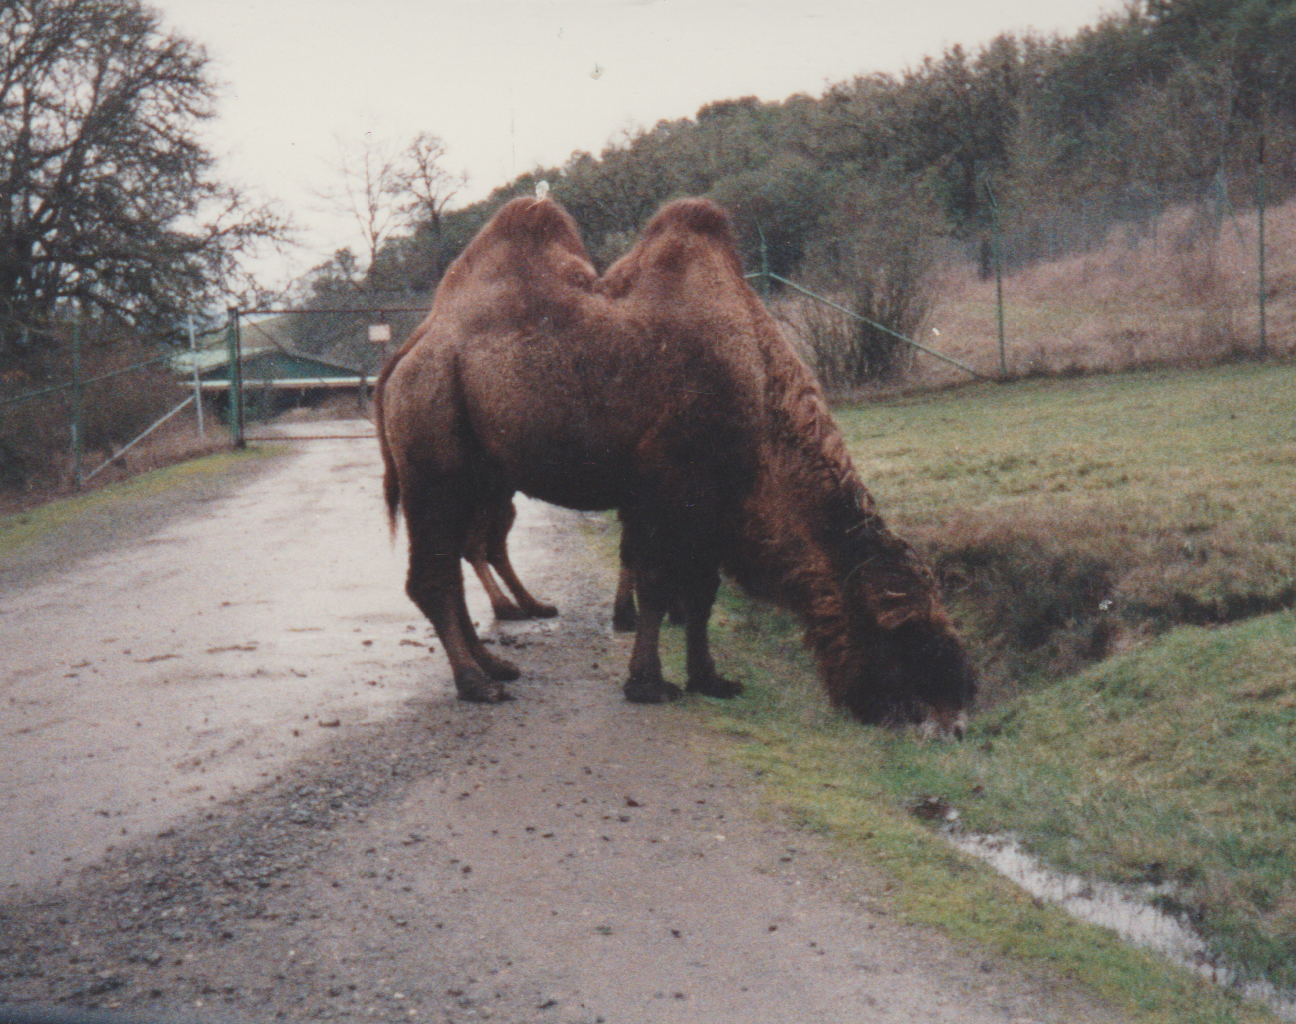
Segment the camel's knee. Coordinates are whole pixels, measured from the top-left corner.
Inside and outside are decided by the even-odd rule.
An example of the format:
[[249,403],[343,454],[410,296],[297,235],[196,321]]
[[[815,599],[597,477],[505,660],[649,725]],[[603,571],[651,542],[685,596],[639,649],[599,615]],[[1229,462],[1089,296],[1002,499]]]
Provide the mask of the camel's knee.
[[405,587],[407,595],[429,618],[433,618],[442,604],[453,600],[462,592],[463,582],[458,558],[449,556],[419,557],[412,552]]

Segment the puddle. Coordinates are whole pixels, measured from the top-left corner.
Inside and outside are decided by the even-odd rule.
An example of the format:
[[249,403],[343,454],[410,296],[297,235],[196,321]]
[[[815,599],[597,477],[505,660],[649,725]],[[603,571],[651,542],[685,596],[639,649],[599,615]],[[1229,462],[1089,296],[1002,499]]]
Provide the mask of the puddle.
[[952,833],[947,836],[955,848],[982,859],[1030,894],[1059,906],[1076,918],[1114,931],[1128,942],[1157,950],[1207,980],[1239,992],[1246,998],[1262,1002],[1284,1019],[1296,1022],[1296,993],[1280,991],[1267,982],[1240,981],[1230,969],[1215,962],[1205,941],[1180,919],[1158,910],[1147,902],[1150,898],[1168,893],[1169,889],[1150,886],[1124,886],[1103,882],[1094,882],[1043,867],[1010,837]]

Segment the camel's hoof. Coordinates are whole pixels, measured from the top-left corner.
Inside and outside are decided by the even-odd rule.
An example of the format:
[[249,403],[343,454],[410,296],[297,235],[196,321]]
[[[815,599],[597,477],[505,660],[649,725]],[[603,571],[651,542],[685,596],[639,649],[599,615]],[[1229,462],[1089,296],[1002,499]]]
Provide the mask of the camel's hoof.
[[486,653],[485,657],[479,659],[481,666],[489,677],[498,681],[514,681],[521,677],[521,670],[513,663]]
[[638,682],[631,680],[625,684],[623,691],[627,700],[633,703],[646,704],[658,704],[665,703],[679,699],[683,695],[683,691],[676,685],[660,680],[649,682]]
[[495,704],[514,699],[513,695],[507,691],[500,681],[491,678],[479,669],[473,667],[459,670],[455,672],[455,683],[459,698],[466,701],[477,703]]
[[690,680],[687,686],[688,692],[716,698],[729,699],[739,696],[744,692],[744,685],[740,682],[727,679],[717,674],[713,674],[702,680]]
[[613,629],[617,632],[635,632],[637,628],[637,616],[634,606],[628,607],[614,607],[613,618]]
[[539,619],[556,617],[559,613],[555,606],[542,604],[526,607],[523,614],[525,618]]

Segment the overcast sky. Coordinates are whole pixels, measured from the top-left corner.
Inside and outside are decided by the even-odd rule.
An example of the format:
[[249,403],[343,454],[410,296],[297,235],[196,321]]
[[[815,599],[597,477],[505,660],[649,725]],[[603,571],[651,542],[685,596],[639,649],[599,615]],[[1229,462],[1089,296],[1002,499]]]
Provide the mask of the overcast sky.
[[1116,0],[565,0],[151,0],[168,26],[206,47],[222,89],[218,121],[207,129],[213,150],[224,158],[223,177],[279,202],[301,227],[304,250],[281,269],[285,278],[321,262],[344,244],[363,250],[351,225],[327,211],[315,195],[336,185],[337,139],[357,147],[367,134],[396,149],[427,130],[446,140],[449,170],[469,172],[469,201],[533,167],[560,165],[576,150],[597,153],[624,130],[693,115],[707,102],[749,95],[778,101],[800,91],[818,97],[829,84],[874,71],[899,72],[958,43],[971,52],[1003,31],[1071,34],[1120,6]]

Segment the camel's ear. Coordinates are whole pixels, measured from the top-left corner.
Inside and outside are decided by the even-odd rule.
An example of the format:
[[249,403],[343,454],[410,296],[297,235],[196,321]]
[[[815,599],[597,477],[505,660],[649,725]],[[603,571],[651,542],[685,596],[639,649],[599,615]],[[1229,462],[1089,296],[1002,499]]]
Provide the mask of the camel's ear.
[[884,587],[876,590],[871,589],[867,596],[868,607],[878,625],[885,630],[893,630],[915,619],[927,617],[930,613],[930,603],[925,597],[900,591],[893,591]]

